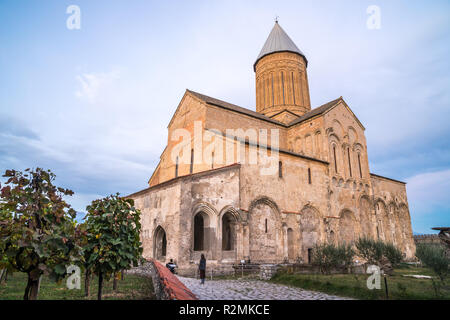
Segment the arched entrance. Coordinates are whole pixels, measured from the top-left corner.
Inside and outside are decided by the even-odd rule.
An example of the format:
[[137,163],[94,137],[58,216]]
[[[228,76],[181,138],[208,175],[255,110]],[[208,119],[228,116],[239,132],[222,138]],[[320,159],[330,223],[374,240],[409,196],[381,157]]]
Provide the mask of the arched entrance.
[[228,212],[223,215],[222,220],[222,250],[225,251],[231,251],[235,249],[235,242],[236,236],[235,225],[236,221],[234,217],[231,213]]
[[208,250],[208,233],[206,230],[207,226],[209,226],[209,218],[207,214],[201,211],[196,214],[194,218],[194,251],[203,251]]
[[308,206],[301,210],[300,221],[300,239],[301,243],[300,250],[300,255],[304,262],[309,263],[311,262],[311,254],[313,246],[318,243],[319,239],[319,233],[321,229],[321,225],[319,217],[319,212],[313,207]]
[[166,233],[164,229],[160,226],[158,226],[155,231],[154,240],[154,253],[153,255],[155,259],[164,261],[166,256],[167,246],[167,242]]

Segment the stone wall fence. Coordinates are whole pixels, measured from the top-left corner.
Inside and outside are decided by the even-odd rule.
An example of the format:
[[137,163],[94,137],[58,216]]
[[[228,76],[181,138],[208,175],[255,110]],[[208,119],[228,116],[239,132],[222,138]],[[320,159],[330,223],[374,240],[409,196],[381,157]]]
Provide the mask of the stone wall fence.
[[154,286],[155,294],[158,300],[198,300],[198,298],[167,268],[157,261],[153,259],[149,260],[150,264],[153,286]]

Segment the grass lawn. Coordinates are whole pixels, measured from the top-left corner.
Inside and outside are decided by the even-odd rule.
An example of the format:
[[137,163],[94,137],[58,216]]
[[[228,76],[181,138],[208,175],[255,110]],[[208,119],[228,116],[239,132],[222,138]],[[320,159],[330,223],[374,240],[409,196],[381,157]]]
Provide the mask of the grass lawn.
[[[109,282],[104,281],[102,299],[107,300],[138,300],[155,299],[151,278],[148,278],[136,275],[125,275],[125,279],[118,281],[117,292],[112,291],[113,283],[112,278]],[[84,296],[84,277],[81,283],[81,290],[73,289],[72,291],[66,288],[66,278],[60,283],[56,283],[44,276],[42,279],[40,289],[38,296],[38,300],[93,300],[97,299],[98,280],[95,276],[91,281],[91,290],[89,298]],[[0,284],[0,300],[22,300],[27,282],[27,277],[25,273],[16,272],[12,276],[8,275],[8,279],[7,284]]]
[[[381,289],[368,290],[366,283],[369,275],[361,274],[338,274],[334,275],[310,274],[289,274],[285,272],[279,272],[269,281],[273,282],[298,287],[309,290],[322,292],[345,297],[352,297],[357,299],[374,300],[386,299],[384,280],[381,276]],[[418,279],[407,277],[401,275],[426,275],[433,276],[432,272],[428,269],[404,265],[395,269],[393,275],[387,277],[389,299],[393,300],[402,299],[416,300],[443,299],[450,299],[450,279],[447,279],[446,284],[442,287],[440,296],[436,295],[431,279]]]

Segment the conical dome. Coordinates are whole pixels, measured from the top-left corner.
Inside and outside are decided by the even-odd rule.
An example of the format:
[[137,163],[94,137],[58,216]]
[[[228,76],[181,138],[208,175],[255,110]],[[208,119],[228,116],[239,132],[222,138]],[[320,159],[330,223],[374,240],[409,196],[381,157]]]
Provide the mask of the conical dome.
[[296,53],[302,56],[305,60],[307,65],[307,60],[305,56],[281,27],[278,22],[276,22],[265,43],[263,47],[254,64],[254,69],[259,60],[265,56],[277,52],[291,52]]

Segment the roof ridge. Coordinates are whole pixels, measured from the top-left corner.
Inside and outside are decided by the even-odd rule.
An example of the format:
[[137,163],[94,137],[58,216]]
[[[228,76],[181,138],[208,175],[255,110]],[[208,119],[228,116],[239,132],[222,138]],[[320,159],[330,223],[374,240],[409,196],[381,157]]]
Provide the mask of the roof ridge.
[[322,105],[313,109],[289,123],[285,124],[276,120],[270,118],[262,114],[247,108],[241,107],[237,105],[218,99],[199,93],[189,89],[185,89],[194,95],[198,98],[204,101],[209,104],[232,110],[238,112],[264,120],[288,128],[299,123],[316,115],[318,115],[326,111],[337,104],[337,102],[343,100],[342,96],[336,99]]
[[320,106],[313,109],[296,119],[292,121],[288,124],[289,127],[297,124],[314,116],[317,115],[321,114],[331,108],[335,106],[339,101],[343,100],[342,96],[334,100],[328,102]]
[[262,114],[250,109],[246,108],[215,98],[206,95],[187,89],[186,90],[198,98],[204,101],[209,104],[232,110],[238,112],[266,121],[282,126],[287,127],[284,123],[278,121],[270,118]]

